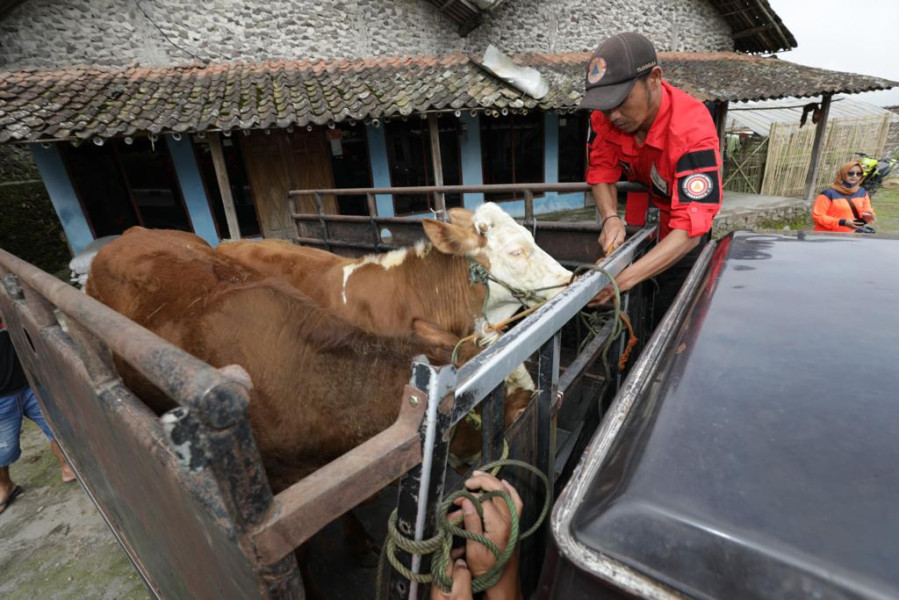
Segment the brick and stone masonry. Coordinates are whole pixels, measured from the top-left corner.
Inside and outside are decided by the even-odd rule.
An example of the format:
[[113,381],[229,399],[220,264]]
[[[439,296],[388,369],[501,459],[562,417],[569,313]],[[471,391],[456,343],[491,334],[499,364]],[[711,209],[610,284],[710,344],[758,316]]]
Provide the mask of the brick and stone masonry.
[[660,51],[717,51],[733,49],[731,30],[715,7],[703,0],[507,0],[467,37],[458,36],[455,24],[427,0],[253,0],[245,2],[214,0],[200,3],[184,0],[29,0],[11,11],[0,23],[0,69],[13,70],[29,67],[51,68],[79,64],[108,66],[177,64],[197,60],[254,62],[273,58],[306,59],[346,57],[439,55],[457,52],[482,53],[489,42],[508,53],[590,51],[606,36],[625,30],[638,30],[652,39]]

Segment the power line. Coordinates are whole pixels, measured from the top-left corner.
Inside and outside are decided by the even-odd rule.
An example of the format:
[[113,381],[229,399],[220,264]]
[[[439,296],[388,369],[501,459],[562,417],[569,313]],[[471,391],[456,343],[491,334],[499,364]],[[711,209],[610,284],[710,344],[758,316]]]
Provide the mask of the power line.
[[168,36],[153,20],[140,4],[139,0],[134,0],[136,5],[150,23],[157,29],[167,42],[182,52],[199,61],[202,60],[200,57],[183,48],[170,39]]

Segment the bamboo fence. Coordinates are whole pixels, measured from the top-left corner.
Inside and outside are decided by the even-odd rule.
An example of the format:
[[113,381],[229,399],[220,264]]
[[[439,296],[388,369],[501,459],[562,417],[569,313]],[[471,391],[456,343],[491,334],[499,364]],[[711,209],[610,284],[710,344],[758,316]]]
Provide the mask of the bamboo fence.
[[[761,195],[803,197],[811,159],[811,152],[816,128],[809,126],[800,128],[798,124],[775,123],[771,125]],[[830,121],[825,131],[825,139],[819,159],[819,168],[815,186],[816,190],[824,189],[832,183],[834,175],[839,166],[852,159],[862,152],[874,157],[879,157],[883,151],[889,130],[891,114],[880,116]]]
[[769,138],[753,134],[740,140],[740,136],[728,134],[727,148],[724,171],[724,182],[723,186],[726,191],[755,194],[760,194],[765,171],[766,155],[766,150]]

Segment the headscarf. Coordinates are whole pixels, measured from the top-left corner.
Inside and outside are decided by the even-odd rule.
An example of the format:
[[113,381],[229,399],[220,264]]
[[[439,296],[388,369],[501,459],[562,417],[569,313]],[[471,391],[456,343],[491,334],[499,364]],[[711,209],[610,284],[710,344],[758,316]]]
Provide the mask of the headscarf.
[[861,177],[853,187],[848,181],[848,172],[854,167],[858,167],[860,171],[864,172],[861,163],[857,160],[853,160],[842,165],[835,176],[834,184],[830,187],[845,196],[849,196],[854,193],[860,188]]

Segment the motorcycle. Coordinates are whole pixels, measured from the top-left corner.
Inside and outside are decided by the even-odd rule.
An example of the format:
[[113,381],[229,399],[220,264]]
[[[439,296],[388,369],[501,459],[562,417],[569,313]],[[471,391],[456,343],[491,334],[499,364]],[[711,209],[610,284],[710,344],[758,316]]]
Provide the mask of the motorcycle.
[[884,180],[894,167],[899,160],[899,150],[891,156],[878,159],[861,152],[855,153],[859,158],[863,171],[861,186],[867,190],[869,197],[873,197],[876,192],[881,186]]

